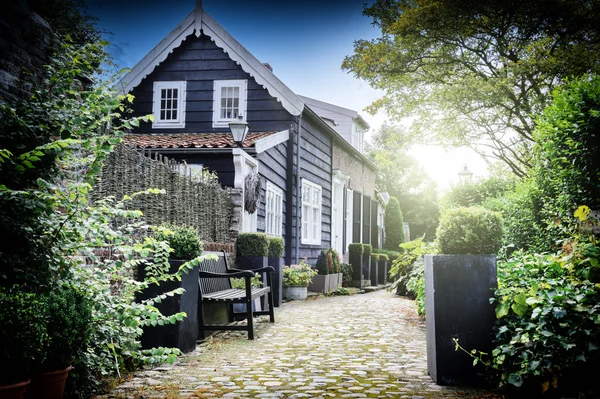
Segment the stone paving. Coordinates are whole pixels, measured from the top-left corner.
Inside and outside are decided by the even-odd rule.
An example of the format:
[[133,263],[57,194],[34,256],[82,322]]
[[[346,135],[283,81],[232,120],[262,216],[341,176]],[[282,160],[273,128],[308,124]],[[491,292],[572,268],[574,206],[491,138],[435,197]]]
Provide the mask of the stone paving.
[[302,301],[289,302],[276,309],[276,324],[269,324],[266,317],[261,317],[256,325],[257,339],[249,342],[241,332],[221,332],[199,345],[195,351],[184,356],[175,364],[141,371],[108,394],[97,398],[201,398],[465,398],[479,398],[487,395],[483,392],[459,390],[435,385],[427,374],[425,332],[424,324],[417,318],[413,302],[384,291],[378,291],[373,293],[334,297],[319,297]]

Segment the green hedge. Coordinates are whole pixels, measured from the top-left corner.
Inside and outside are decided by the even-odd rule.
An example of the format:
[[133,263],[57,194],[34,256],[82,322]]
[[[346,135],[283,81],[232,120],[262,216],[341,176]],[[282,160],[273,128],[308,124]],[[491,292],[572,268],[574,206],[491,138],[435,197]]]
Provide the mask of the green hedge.
[[380,257],[380,254],[374,253],[372,254],[371,255],[372,260],[376,262],[379,261]]
[[236,257],[247,256],[269,256],[269,238],[266,234],[260,233],[240,233],[238,236],[236,246]]
[[317,260],[316,267],[317,270],[320,275],[325,275],[330,274],[341,273],[340,260],[339,255],[335,249],[329,248],[321,251]]
[[270,237],[269,239],[269,243],[268,256],[272,258],[280,258],[283,256],[284,250],[284,242],[282,238],[276,237]]
[[400,245],[405,241],[404,233],[403,218],[402,212],[397,198],[391,197],[385,209],[384,219],[385,233],[385,237],[384,248],[390,250],[398,250]]
[[196,228],[167,224],[163,224],[154,230],[154,236],[157,241],[166,241],[174,252],[170,252],[170,259],[187,260],[193,259],[201,255],[204,246],[200,240]]
[[384,254],[378,254],[379,261],[388,261],[389,259],[388,255]]
[[370,244],[363,244],[363,255],[368,256],[370,256],[372,253],[373,252],[372,247]]
[[502,217],[500,213],[491,211],[481,207],[471,207],[467,208],[458,208],[446,210],[441,216],[440,222],[436,234],[436,243],[440,254],[496,254],[501,247],[503,235]]
[[350,255],[355,254],[362,255],[364,251],[364,249],[363,244],[359,243],[353,243],[349,244],[348,248]]

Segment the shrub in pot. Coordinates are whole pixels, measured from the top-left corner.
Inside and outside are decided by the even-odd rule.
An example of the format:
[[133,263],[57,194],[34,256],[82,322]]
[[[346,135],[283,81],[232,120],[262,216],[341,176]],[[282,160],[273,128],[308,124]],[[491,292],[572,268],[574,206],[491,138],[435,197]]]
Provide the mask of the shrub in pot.
[[307,288],[313,278],[317,273],[305,260],[301,260],[300,264],[296,264],[283,267],[283,282],[284,298],[289,299],[305,299],[307,296]]
[[377,286],[379,283],[378,278],[379,260],[379,256],[381,256],[377,253],[372,253],[370,257],[370,274],[369,272],[371,284],[373,286]]
[[462,347],[490,353],[493,348],[492,335],[495,318],[494,305],[489,302],[490,294],[497,286],[496,261],[496,253],[500,248],[502,240],[502,220],[499,214],[480,207],[450,209],[441,215],[436,244],[440,255],[425,255],[425,300],[426,308],[428,368],[429,373],[436,383],[446,385],[472,382],[479,378],[470,355],[456,351],[454,339],[458,339]]
[[345,263],[341,263],[340,268],[341,266],[342,276],[342,283],[343,287],[347,287],[350,283],[352,280],[353,269],[351,265]]
[[378,280],[378,284],[385,284],[387,280],[388,261],[389,259],[387,254],[381,253],[379,254],[378,255],[378,271],[377,276]]
[[59,399],[63,397],[66,380],[75,360],[84,356],[92,335],[92,302],[84,292],[69,284],[55,286],[48,294],[43,296],[48,319],[47,330],[48,337],[45,345],[43,361],[35,367],[35,372],[29,389],[31,398]]
[[309,287],[309,291],[327,293],[335,289],[342,284],[342,276],[341,272],[340,259],[339,255],[335,249],[330,248],[321,251],[317,260],[316,268],[318,275],[314,277]]
[[352,278],[350,284],[352,286],[360,288],[362,285],[363,275],[362,268],[363,248],[363,244],[359,243],[350,243],[349,246],[349,261],[352,268]]
[[11,392],[15,395],[24,395],[26,387],[30,380],[32,365],[36,362],[41,362],[43,357],[44,344],[47,340],[47,313],[45,309],[46,303],[39,295],[26,291],[22,286],[14,285],[10,288],[0,287],[0,335],[1,339],[0,352],[0,395],[7,394]]
[[275,270],[272,281],[274,307],[279,307],[282,300],[282,271],[283,265],[284,243],[283,239],[279,237],[269,237],[268,261],[268,265],[274,268]]
[[371,272],[370,268],[371,262],[372,246],[369,244],[363,244],[363,256],[362,263],[363,261],[362,272],[364,280],[371,280]]
[[[198,266],[192,269],[186,268],[185,264],[201,255],[203,248],[202,243],[199,239],[196,229],[189,227],[173,225],[162,225],[154,229],[154,238],[158,241],[165,241],[171,249],[168,261],[169,267],[168,274],[179,276],[170,280],[161,282],[160,285],[150,285],[142,294],[140,299],[149,299],[180,288],[185,290],[182,295],[169,296],[155,305],[163,315],[171,315],[181,312],[186,312],[186,317],[175,324],[152,326],[144,326],[144,333],[141,338],[142,348],[147,349],[155,347],[175,347],[186,353],[195,349],[197,334],[198,277]],[[149,272],[146,265],[141,265],[138,269],[138,279],[144,282]]]
[[236,266],[238,269],[249,270],[262,268],[268,266],[269,246],[269,238],[266,234],[260,233],[240,233],[236,241]]

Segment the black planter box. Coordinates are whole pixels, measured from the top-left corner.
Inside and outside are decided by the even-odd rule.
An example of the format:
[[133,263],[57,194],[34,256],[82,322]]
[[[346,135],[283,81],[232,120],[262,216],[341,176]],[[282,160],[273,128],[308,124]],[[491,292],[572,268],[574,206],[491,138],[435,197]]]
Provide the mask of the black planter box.
[[496,255],[425,255],[426,330],[428,371],[435,383],[442,385],[449,385],[482,382],[478,373],[481,366],[473,367],[473,359],[461,350],[456,351],[453,339],[457,338],[461,346],[469,351],[474,349],[488,353],[493,349],[493,326],[496,320],[494,304],[490,304],[489,299],[497,286]]
[[379,266],[378,261],[371,259],[370,271],[370,275],[371,285],[376,287],[379,283],[380,285],[379,276],[379,271],[378,273]]
[[349,258],[349,262],[352,267],[352,277],[351,281],[348,285],[360,288],[361,286],[361,282],[363,278],[362,273],[362,255],[358,254],[350,253]]
[[366,280],[372,280],[371,271],[371,255],[369,254],[370,255],[363,254],[362,265],[362,271],[363,279]]
[[240,256],[236,258],[236,269],[248,270],[259,269],[268,266],[268,257],[264,256]]
[[[168,316],[180,312],[185,312],[188,316],[177,323],[160,326],[145,326],[141,339],[142,348],[147,349],[160,346],[179,348],[183,353],[195,350],[198,329],[197,316],[199,290],[198,285],[198,267],[191,271],[183,274],[181,281],[170,281],[164,282],[160,285],[152,284],[138,296],[140,300],[148,299],[180,287],[185,289],[184,294],[168,297],[159,303],[154,304],[164,315]],[[175,273],[186,260],[170,260],[170,272]],[[140,265],[138,269],[138,278],[141,282],[145,277],[144,265]]]
[[379,260],[378,263],[378,284],[386,284],[387,280],[387,261],[383,260]]
[[282,276],[283,258],[274,258],[268,257],[268,266],[274,267],[275,271],[272,276],[272,283],[273,297],[274,307],[279,307],[282,302]]

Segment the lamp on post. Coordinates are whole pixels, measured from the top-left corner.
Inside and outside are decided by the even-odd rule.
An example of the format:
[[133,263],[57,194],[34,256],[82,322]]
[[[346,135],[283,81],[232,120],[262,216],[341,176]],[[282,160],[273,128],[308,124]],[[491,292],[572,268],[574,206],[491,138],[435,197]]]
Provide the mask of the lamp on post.
[[238,148],[242,148],[243,143],[245,139],[249,129],[248,123],[244,121],[243,122],[240,116],[239,121],[229,123],[229,128],[234,141],[237,145]]
[[459,182],[462,183],[469,182],[471,179],[473,175],[474,174],[470,171],[469,171],[467,166],[465,163],[463,170],[462,170],[458,173],[459,177]]

